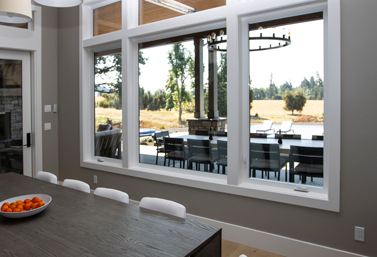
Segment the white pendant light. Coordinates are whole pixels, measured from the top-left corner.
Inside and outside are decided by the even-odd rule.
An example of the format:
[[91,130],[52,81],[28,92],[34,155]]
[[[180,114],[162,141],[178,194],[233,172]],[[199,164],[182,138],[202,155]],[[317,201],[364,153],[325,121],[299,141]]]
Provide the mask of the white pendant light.
[[26,23],[32,21],[31,0],[0,0],[0,22],[11,23]]
[[82,0],[34,0],[36,3],[47,6],[52,7],[71,7],[79,5],[84,1]]

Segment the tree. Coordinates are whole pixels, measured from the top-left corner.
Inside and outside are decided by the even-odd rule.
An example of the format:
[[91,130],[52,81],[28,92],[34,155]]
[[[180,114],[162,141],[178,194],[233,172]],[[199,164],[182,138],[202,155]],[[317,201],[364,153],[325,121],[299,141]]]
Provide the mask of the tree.
[[291,82],[287,82],[287,80],[285,83],[280,86],[279,91],[280,94],[284,94],[285,93],[287,89],[291,91],[293,90],[293,87]]
[[277,87],[276,86],[273,82],[273,75],[271,72],[270,81],[270,82],[268,94],[269,99],[273,100],[275,95],[278,93]]
[[190,93],[186,90],[185,83],[186,79],[190,77],[192,78],[194,74],[193,66],[194,67],[193,61],[194,62],[193,58],[190,52],[184,47],[182,43],[178,43],[173,45],[172,50],[168,52],[168,61],[171,67],[169,71],[169,75],[168,80],[166,87],[168,94],[168,103],[166,107],[167,109],[171,109],[172,105],[177,106],[178,104],[179,118],[179,122],[181,122],[182,106],[182,102],[191,101],[192,98]]
[[95,85],[95,91],[103,93],[114,93],[121,98],[122,76],[122,57],[121,53],[116,53],[118,54],[113,54],[105,56],[102,56],[95,58],[95,76],[102,76],[108,74],[106,73],[115,72],[115,79],[110,82],[106,82],[100,83]]
[[299,88],[293,95],[290,90],[286,90],[285,95],[284,93],[283,100],[285,101],[285,105],[283,108],[283,109],[288,111],[292,111],[292,115],[294,112],[294,110],[301,112],[306,103],[306,98],[303,93]]
[[258,88],[254,88],[252,89],[253,91],[253,99],[256,100],[261,100],[265,99],[265,93],[262,87],[261,89]]
[[152,95],[151,99],[152,98],[149,102],[149,105],[147,106],[148,110],[153,110],[151,111],[160,110],[161,108],[165,108],[166,102],[166,95],[164,90],[163,89],[159,89],[155,91],[156,92]]
[[[95,58],[95,76],[102,76],[107,74],[111,72],[115,72],[115,79],[110,82],[105,82],[94,85],[95,92],[105,93],[110,94],[115,94],[111,97],[107,96],[109,100],[110,98],[116,102],[112,104],[118,109],[122,108],[121,102],[122,102],[122,53],[115,53],[117,54],[112,54]],[[142,51],[139,51],[139,64],[144,65],[148,59],[144,57]],[[139,95],[139,99],[143,95]],[[139,76],[140,74],[140,68],[139,70]]]

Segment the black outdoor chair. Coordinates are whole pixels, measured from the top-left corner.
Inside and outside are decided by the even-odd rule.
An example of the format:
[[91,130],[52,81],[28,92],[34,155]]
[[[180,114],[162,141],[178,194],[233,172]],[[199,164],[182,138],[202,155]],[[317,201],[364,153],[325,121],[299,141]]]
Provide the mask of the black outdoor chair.
[[96,156],[100,156],[120,159],[122,158],[121,151],[121,143],[122,133],[120,129],[112,129],[114,130],[109,130],[98,132],[95,133],[95,154]]
[[324,141],[322,140],[324,140],[324,136],[322,135],[312,135],[312,140]]
[[195,131],[195,135],[209,136],[209,131],[197,130]]
[[275,139],[279,139],[281,137],[283,140],[286,139],[301,140],[301,135],[299,134],[275,134]]
[[280,157],[280,151],[279,144],[268,144],[250,143],[250,177],[256,177],[256,170],[262,170],[262,178],[264,178],[264,172],[267,172],[267,177],[269,180],[269,173],[272,172],[278,173],[278,180],[280,180],[280,171],[285,165],[286,174],[285,178],[287,181],[287,161],[283,158]]
[[215,133],[214,131],[214,136],[221,137],[227,137],[227,132],[223,131],[216,131]]
[[227,132],[224,131],[210,131],[196,130],[195,133],[195,135],[209,136],[209,133],[212,132],[213,137],[214,136],[221,137],[227,137]]
[[158,154],[161,153],[165,153],[164,144],[163,138],[165,137],[169,137],[169,131],[159,131],[161,132],[157,132],[152,135],[152,137],[156,143],[156,166],[158,163]]
[[[323,177],[323,147],[313,147],[293,146],[293,144],[290,148],[290,156],[289,161],[290,165],[290,172],[289,181],[294,183],[294,175],[300,175],[302,183],[305,184],[306,182],[306,177]],[[295,163],[299,163],[296,165],[295,167]]]
[[189,152],[188,164],[188,168],[191,169],[193,168],[193,163],[197,164],[196,165],[196,169],[200,171],[200,164],[204,164],[204,170],[208,172],[208,165],[209,167],[209,171],[212,171],[213,169],[214,164],[214,160],[212,156],[212,152],[210,140],[205,140],[187,139],[188,148]]
[[173,167],[175,167],[175,161],[180,161],[180,168],[182,168],[182,162],[183,164],[183,168],[185,168],[185,162],[188,158],[188,151],[185,147],[183,138],[176,138],[164,137],[163,140],[165,154],[164,157],[164,166],[166,166],[166,160],[168,160],[168,166],[170,166],[170,160],[174,161],[173,162]]
[[109,130],[113,129],[112,128],[111,124],[99,124],[97,130],[97,132],[105,131]]
[[218,154],[218,161],[217,159],[218,170],[219,174],[220,172],[221,166],[222,168],[222,174],[226,174],[225,172],[227,165],[227,141],[219,140],[217,140]]

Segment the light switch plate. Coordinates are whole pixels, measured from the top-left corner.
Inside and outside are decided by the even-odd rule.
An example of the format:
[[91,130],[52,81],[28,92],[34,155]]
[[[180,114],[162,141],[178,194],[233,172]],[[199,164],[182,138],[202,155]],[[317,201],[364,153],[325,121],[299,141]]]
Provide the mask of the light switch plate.
[[51,130],[51,123],[45,123],[44,125],[44,129],[47,130]]
[[51,112],[51,105],[45,105],[45,112]]
[[57,107],[58,109],[57,104],[54,104],[53,107],[53,112],[56,113],[57,111]]

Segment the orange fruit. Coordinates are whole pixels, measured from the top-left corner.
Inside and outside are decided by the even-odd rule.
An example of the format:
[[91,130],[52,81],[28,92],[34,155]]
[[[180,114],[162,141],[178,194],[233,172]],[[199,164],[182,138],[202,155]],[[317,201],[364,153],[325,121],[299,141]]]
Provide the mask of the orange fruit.
[[36,202],[32,204],[31,207],[32,209],[36,209],[38,205],[38,202]]
[[7,212],[13,212],[11,208],[8,208],[4,211]]
[[9,206],[9,202],[8,204],[7,202],[3,204],[1,208],[2,209],[0,210],[4,212]]
[[17,205],[19,205],[24,202],[20,200],[18,200],[16,201]]
[[25,204],[31,202],[31,200],[29,199],[25,199],[24,202]]
[[9,208],[13,209],[16,208],[16,204],[15,203],[11,203],[9,206]]
[[35,203],[35,202],[39,202],[40,199],[38,197],[34,197],[33,199],[32,197],[32,202]]
[[29,211],[31,207],[31,203],[28,203],[23,206],[24,210]]
[[22,211],[18,208],[15,208],[11,211],[14,212],[19,212]]
[[21,205],[18,205],[15,207],[21,210],[24,210],[23,206]]
[[38,203],[38,208],[44,206],[45,204],[44,205],[43,201],[42,201]]

